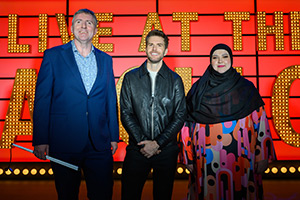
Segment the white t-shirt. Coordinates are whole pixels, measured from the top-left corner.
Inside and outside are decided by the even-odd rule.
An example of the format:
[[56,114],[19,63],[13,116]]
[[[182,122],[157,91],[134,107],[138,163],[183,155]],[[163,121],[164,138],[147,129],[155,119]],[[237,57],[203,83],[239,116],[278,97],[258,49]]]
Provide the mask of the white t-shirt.
[[150,75],[152,86],[152,96],[154,96],[155,83],[156,75],[157,77],[157,72],[155,72],[148,70]]

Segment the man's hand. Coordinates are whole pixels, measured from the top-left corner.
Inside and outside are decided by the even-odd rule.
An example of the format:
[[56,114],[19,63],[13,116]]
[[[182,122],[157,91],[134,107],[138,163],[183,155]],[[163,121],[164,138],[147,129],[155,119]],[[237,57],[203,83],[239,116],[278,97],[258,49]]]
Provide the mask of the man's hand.
[[49,145],[47,144],[41,144],[43,145],[38,145],[34,146],[34,150],[33,152],[36,157],[43,160],[46,160],[46,155],[50,154],[49,153]]
[[156,154],[159,154],[160,153],[159,146],[156,141],[144,140],[146,141],[139,142],[138,145],[144,145],[144,146],[140,151],[145,157],[149,158]]
[[113,156],[118,148],[118,143],[116,142],[111,142],[111,146],[112,154]]

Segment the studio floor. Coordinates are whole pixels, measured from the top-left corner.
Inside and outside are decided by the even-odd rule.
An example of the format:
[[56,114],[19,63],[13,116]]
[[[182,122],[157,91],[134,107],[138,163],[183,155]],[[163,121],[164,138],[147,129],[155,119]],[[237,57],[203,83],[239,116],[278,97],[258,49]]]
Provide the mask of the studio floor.
[[[55,190],[54,181],[50,180],[0,180],[0,199],[3,200],[53,200],[57,199]],[[264,180],[264,192],[265,200],[300,200],[300,180],[276,180],[272,179],[270,180]],[[176,180],[174,183],[173,200],[181,200],[185,199],[188,180]],[[145,185],[143,192],[142,200],[152,200],[152,180],[148,180]],[[120,200],[121,183],[120,180],[115,180],[114,189],[113,200]],[[86,190],[84,181],[83,181],[80,188],[80,200],[86,200]]]

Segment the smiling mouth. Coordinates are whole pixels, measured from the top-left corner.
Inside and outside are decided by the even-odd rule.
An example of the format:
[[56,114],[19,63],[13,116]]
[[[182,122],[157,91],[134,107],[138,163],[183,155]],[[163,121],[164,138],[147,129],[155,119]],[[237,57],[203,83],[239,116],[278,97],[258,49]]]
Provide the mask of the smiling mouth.
[[221,67],[225,67],[225,65],[218,65],[218,67],[223,68]]

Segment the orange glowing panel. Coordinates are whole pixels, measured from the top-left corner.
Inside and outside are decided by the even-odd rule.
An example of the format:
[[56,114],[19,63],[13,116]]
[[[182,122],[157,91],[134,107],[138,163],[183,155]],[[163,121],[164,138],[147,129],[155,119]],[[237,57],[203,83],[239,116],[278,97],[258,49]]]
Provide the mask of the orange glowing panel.
[[275,152],[278,160],[300,160],[300,148],[296,148],[291,146],[287,144],[282,141],[273,141],[275,148]]
[[[100,27],[111,27],[112,29],[112,33],[114,36],[127,35],[142,35],[147,18],[146,14],[145,16],[138,16],[140,17],[134,16],[125,16],[123,17],[113,16],[113,22],[101,22],[99,23]],[[113,13],[114,16],[117,13]]]
[[[21,36],[38,36],[39,30],[39,19],[38,17],[32,18],[23,18],[19,16],[18,17],[18,35]],[[30,25],[30,26],[27,25],[31,24]]]
[[[255,76],[256,74],[256,60],[255,56],[246,56],[240,55],[238,56],[234,56],[233,59],[233,66],[236,67],[242,67],[242,75],[245,76]],[[237,55],[237,53],[235,52],[232,53],[235,55]]]
[[299,90],[300,86],[300,80],[298,79],[296,79],[293,83],[290,88],[290,96],[300,96],[300,88]]
[[280,139],[279,135],[278,135],[273,123],[272,119],[270,119],[268,120],[271,134],[273,140],[276,139],[276,140],[280,140]]
[[115,77],[119,77],[128,69],[136,66],[140,66],[146,59],[146,55],[145,57],[141,57],[133,58],[129,57],[127,58],[113,58],[113,62],[114,72]]
[[[39,32],[39,17],[38,15],[30,17],[25,17],[25,18],[18,13],[17,12],[18,18],[17,24],[18,30],[18,36],[38,36]],[[50,36],[59,36],[59,29],[58,27],[56,18],[52,15],[52,16],[47,12],[44,14],[48,14],[48,22],[47,20],[48,30],[47,35]],[[0,36],[7,36],[8,30],[8,26],[2,27],[4,28],[0,30]],[[1,19],[0,17],[0,23],[1,21],[1,20],[7,24],[7,19]],[[71,30],[70,26],[68,30],[71,32]],[[71,21],[70,24],[71,26]]]
[[205,1],[193,0],[184,0],[186,1],[178,0],[159,0],[159,12],[163,14],[167,14],[171,12],[197,12],[205,14],[218,13],[222,13],[225,11],[245,11],[254,12],[253,0],[245,0],[241,1],[231,0],[224,1],[224,0]]
[[[33,154],[18,148],[14,147],[13,148],[13,157],[12,162],[50,162],[47,160],[48,161],[43,161],[35,157]],[[9,162],[10,154],[9,149],[1,149],[1,153],[3,153],[3,154],[0,159],[0,162]],[[29,149],[33,150],[33,147],[31,143],[29,142],[18,142],[18,145],[22,146]]]
[[262,77],[264,78],[259,78],[259,83],[260,81],[259,87],[259,91],[261,96],[270,96],[272,95],[273,85],[275,81],[275,77]]
[[0,36],[5,37],[3,36],[7,37],[8,33],[8,18],[0,18],[0,24],[4,24],[6,25],[1,27],[3,28],[0,29]]
[[2,136],[2,134],[4,125],[4,121],[0,121],[0,132]]
[[255,2],[257,2],[257,10],[268,12],[280,11],[287,12],[298,10],[300,10],[297,8],[300,8],[300,1],[294,0],[284,0],[286,1],[278,0],[260,0]]
[[23,111],[21,117],[21,121],[22,119],[25,120],[30,120],[30,114],[29,110],[28,101],[26,100],[24,100],[23,105]]
[[[287,67],[295,65],[300,64],[299,57],[298,55],[294,56],[279,56],[273,55],[275,56],[260,56],[259,59],[259,74],[262,75],[279,75],[279,73]],[[300,52],[298,51],[297,51],[298,53]]]
[[23,141],[21,142],[26,141],[31,142],[32,140],[32,136],[28,135],[18,135],[16,141],[17,142]]
[[299,133],[300,133],[300,119],[291,119],[291,124],[295,131]]
[[91,9],[95,12],[111,12],[115,14],[144,14],[148,12],[155,12],[156,6],[156,1],[154,0],[142,0],[144,1],[136,0],[131,1],[117,0],[103,0],[99,1],[91,0],[82,1],[78,0],[70,0],[70,13],[73,14],[78,10],[84,7],[85,8]]
[[[271,98],[266,97],[262,97],[263,100],[265,104],[265,109],[267,117],[271,118],[272,117],[271,108]],[[272,122],[272,120],[269,121]]]
[[[7,77],[11,78],[15,77],[17,69],[21,69],[19,68],[26,69],[34,69],[38,70],[40,67],[42,61],[42,57],[40,58],[31,59],[25,58],[21,58],[11,59],[7,58],[5,59],[1,59],[0,76],[3,77]],[[17,55],[19,55],[18,53]]]
[[56,13],[62,13],[66,11],[66,1],[64,0],[42,0],[44,1],[36,0],[15,0],[5,1],[1,1],[0,11],[1,15],[6,15],[15,13],[19,15],[37,15],[41,13],[46,13],[50,15],[54,15]]
[[[0,119],[5,119],[9,103],[9,100],[1,100],[0,103],[0,112],[1,110],[0,115]],[[2,131],[1,134],[2,136]]]
[[195,76],[202,76],[209,63],[209,58],[208,56],[202,57],[170,57],[172,56],[168,57],[168,56],[164,58],[164,60],[168,66],[172,69],[173,69],[176,67],[191,67],[192,69],[192,75]]
[[[294,98],[290,97],[289,100],[289,113],[290,117],[295,117],[299,116],[300,112],[299,100],[299,96],[298,98]],[[298,87],[298,91],[299,89],[300,87]]]
[[10,98],[11,94],[14,81],[15,80],[10,80],[2,79],[2,80],[0,79],[1,90],[0,91],[0,98]]

